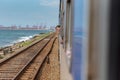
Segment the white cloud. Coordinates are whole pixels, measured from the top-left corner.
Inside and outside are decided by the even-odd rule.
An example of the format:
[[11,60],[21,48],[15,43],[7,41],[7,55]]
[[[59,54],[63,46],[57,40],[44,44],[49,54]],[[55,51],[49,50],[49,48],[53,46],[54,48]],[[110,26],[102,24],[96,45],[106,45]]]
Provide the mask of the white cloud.
[[40,0],[40,5],[45,6],[47,6],[54,7],[59,5],[59,0]]

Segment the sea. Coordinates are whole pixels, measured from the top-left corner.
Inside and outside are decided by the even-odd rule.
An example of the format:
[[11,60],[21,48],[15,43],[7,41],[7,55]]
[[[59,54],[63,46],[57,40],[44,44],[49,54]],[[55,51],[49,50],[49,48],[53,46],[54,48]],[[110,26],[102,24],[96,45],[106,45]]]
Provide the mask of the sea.
[[0,48],[3,47],[10,46],[14,44],[15,43],[22,42],[20,41],[25,41],[29,39],[38,34],[45,33],[49,32],[49,30],[0,30]]

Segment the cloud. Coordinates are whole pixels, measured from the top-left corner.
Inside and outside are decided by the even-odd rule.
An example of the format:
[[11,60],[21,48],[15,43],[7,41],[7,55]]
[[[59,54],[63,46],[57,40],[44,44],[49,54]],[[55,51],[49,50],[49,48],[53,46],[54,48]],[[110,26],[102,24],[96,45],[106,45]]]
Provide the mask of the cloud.
[[54,7],[59,5],[59,0],[40,0],[40,5],[45,6]]

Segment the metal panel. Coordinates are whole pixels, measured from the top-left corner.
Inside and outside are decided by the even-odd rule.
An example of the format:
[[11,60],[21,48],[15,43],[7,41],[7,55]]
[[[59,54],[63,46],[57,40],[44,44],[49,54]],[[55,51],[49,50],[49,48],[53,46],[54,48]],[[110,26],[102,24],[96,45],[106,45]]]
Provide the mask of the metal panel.
[[86,76],[87,70],[87,47],[85,47],[89,44],[87,44],[88,40],[88,36],[87,38],[88,32],[87,33],[88,29],[88,19],[89,21],[88,17],[89,19],[88,13],[89,15],[88,11],[89,11],[88,7],[89,9],[88,2],[89,4],[88,0],[74,0],[74,16],[73,20],[74,22],[73,29],[72,34],[73,32],[72,42],[73,46],[72,44],[72,72],[74,80],[87,80],[87,74]]

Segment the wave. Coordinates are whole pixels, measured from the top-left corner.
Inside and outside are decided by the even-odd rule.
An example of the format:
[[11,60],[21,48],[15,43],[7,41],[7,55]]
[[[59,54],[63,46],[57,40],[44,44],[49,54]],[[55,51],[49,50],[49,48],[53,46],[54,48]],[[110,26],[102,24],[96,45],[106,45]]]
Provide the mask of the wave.
[[10,43],[8,44],[7,44],[0,46],[0,48],[11,46],[14,44]]
[[50,31],[46,30],[13,30],[15,31],[11,30],[0,30],[0,47],[10,46],[20,42],[25,41],[35,36],[40,34],[41,33],[46,33]]
[[28,40],[32,38],[37,35],[39,34],[35,34],[31,36],[24,36],[20,37],[17,39],[11,42],[6,43],[8,44],[0,45],[0,49],[2,47],[12,46],[14,44],[24,41]]
[[23,36],[25,37],[20,37],[20,38],[12,42],[12,43],[16,43],[28,40],[34,37],[32,36]]

